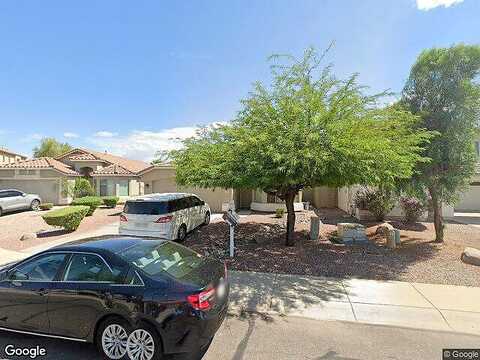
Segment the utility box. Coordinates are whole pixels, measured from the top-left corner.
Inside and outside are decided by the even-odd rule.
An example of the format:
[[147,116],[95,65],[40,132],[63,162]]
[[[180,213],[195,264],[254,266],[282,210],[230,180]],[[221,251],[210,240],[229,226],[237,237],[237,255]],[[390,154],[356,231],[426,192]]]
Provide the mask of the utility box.
[[316,241],[319,239],[319,234],[320,230],[321,222],[318,216],[316,215],[312,215],[310,221],[310,239]]

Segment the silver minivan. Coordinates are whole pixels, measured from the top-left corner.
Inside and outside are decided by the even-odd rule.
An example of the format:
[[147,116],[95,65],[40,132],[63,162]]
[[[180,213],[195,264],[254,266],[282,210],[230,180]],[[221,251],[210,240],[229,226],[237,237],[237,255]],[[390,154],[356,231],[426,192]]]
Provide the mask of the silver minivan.
[[180,193],[165,193],[161,194],[152,194],[131,200],[126,202],[120,218],[119,234],[126,235],[155,237],[170,240],[175,240],[179,242],[183,242],[189,232],[201,225],[205,225],[209,223],[211,214],[210,207],[201,199],[194,194]]

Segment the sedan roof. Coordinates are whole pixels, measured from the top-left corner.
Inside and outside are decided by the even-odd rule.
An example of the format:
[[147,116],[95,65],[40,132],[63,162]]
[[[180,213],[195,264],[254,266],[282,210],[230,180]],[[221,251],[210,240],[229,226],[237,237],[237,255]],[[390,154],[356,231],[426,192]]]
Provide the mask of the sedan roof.
[[112,235],[106,236],[92,238],[88,238],[72,242],[55,247],[54,250],[77,251],[92,251],[97,252],[108,251],[115,254],[121,252],[126,249],[138,244],[145,240],[145,238],[139,238],[126,236],[116,235]]

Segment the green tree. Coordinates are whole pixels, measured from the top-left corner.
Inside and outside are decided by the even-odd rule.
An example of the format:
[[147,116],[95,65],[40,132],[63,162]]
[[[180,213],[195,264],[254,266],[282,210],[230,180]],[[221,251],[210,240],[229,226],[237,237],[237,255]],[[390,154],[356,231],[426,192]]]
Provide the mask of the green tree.
[[435,48],[423,51],[413,66],[409,77],[403,91],[402,103],[413,113],[421,117],[420,127],[436,132],[437,136],[429,143],[423,155],[432,159],[427,163],[419,163],[411,184],[418,196],[429,195],[434,215],[434,222],[437,242],[443,242],[444,237],[442,211],[442,203],[454,205],[460,191],[464,190],[474,172],[476,157],[474,150],[474,132],[480,118],[480,87],[477,81],[480,68],[480,46],[457,45],[449,48]]
[[71,150],[72,150],[72,146],[67,143],[62,143],[53,138],[43,138],[38,146],[33,149],[34,156],[35,158],[44,157],[56,157],[61,155]]
[[245,188],[259,188],[284,200],[287,208],[287,229],[286,244],[290,246],[294,244],[293,232],[295,223],[294,198],[303,187],[328,186],[343,186],[357,184],[392,184],[399,178],[409,178],[416,163],[424,160],[419,154],[422,149],[421,145],[430,138],[430,134],[421,130],[412,131],[417,119],[411,113],[392,107],[378,107],[378,101],[384,94],[369,96],[364,94],[364,89],[358,85],[355,74],[346,80],[338,80],[333,76],[330,66],[320,68],[321,59],[313,49],[307,49],[301,59],[277,56],[270,58],[276,62],[272,67],[273,82],[269,87],[256,83],[253,90],[242,103],[242,108],[237,117],[230,124],[202,129],[196,137],[185,140],[183,148],[172,152],[171,156],[176,169],[177,182],[182,185],[192,185],[204,187]]

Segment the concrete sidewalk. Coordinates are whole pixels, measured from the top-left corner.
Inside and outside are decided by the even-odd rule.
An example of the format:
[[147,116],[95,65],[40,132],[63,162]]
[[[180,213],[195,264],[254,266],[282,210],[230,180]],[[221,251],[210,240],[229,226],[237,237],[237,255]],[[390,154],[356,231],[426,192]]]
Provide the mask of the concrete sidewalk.
[[231,289],[231,307],[234,312],[243,310],[280,315],[301,317],[322,320],[336,320],[375,324],[399,326],[412,328],[450,331],[480,335],[480,288],[470,287],[413,283],[392,281],[383,281],[356,279],[347,280],[301,276],[231,271],[230,275]]

